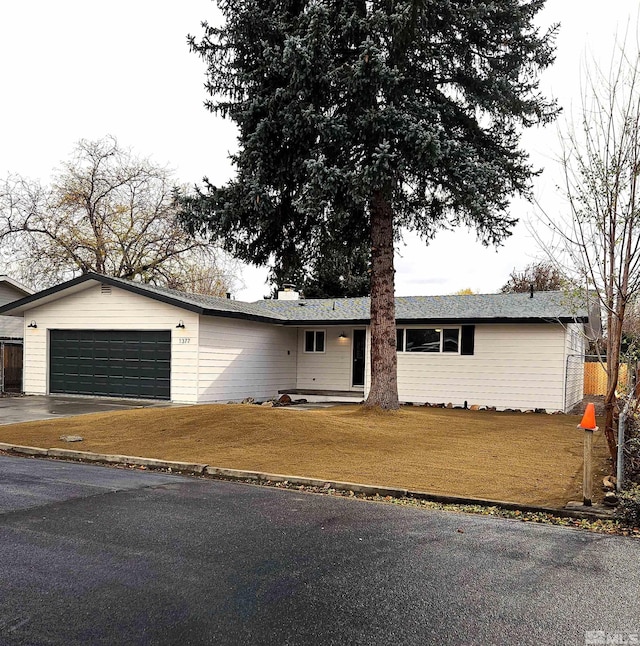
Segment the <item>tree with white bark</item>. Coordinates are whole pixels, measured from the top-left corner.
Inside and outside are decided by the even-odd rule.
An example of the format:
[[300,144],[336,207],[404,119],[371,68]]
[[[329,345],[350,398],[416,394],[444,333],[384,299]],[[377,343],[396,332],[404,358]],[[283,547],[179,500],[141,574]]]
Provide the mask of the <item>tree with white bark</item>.
[[580,285],[583,299],[595,299],[601,309],[606,327],[603,341],[606,351],[607,390],[605,397],[605,434],[612,459],[616,461],[616,408],[622,333],[632,304],[640,292],[640,85],[640,55],[637,45],[624,38],[617,47],[609,69],[603,69],[594,62],[586,69],[579,115],[569,122],[562,138],[562,152],[560,160],[562,171],[562,191],[568,200],[565,215],[541,212],[540,216],[552,236],[539,233],[538,238],[552,260],[576,285]]

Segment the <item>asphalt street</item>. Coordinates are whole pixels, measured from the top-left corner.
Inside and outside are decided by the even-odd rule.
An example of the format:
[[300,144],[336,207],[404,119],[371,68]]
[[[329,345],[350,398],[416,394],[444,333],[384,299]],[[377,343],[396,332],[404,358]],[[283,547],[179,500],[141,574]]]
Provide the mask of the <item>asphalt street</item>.
[[423,510],[246,485],[112,468],[24,458],[0,457],[0,644],[182,644],[341,644],[459,644],[560,645],[596,643],[608,633],[632,640],[640,631],[640,541],[561,528],[485,517]]

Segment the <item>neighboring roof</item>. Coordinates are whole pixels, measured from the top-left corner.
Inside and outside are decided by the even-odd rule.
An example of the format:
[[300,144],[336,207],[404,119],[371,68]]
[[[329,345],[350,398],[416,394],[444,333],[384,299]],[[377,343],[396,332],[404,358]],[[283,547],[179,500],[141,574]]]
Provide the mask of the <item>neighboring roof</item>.
[[[205,315],[239,318],[285,325],[314,324],[365,324],[369,322],[369,297],[332,299],[272,300],[268,299],[251,303],[206,295],[190,294],[176,290],[144,284],[133,281],[89,273],[0,308],[0,313],[19,315],[27,309],[62,297],[64,293],[86,288],[88,281],[107,284]],[[396,318],[399,324],[405,323],[518,322],[572,321],[587,322],[588,316],[586,307],[576,307],[563,292],[536,292],[532,299],[529,294],[491,294],[475,295],[396,297]]]
[[33,290],[30,289],[16,280],[7,275],[0,275],[0,283],[5,283],[25,295],[29,295],[33,294]]

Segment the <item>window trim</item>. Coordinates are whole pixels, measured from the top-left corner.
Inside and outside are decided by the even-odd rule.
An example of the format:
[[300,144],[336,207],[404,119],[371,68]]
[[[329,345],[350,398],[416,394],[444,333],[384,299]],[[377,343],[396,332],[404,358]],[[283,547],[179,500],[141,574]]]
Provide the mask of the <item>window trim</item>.
[[[327,338],[326,329],[304,329],[303,344],[303,352],[309,354],[322,354],[326,353],[326,346]],[[307,333],[313,333],[313,349],[308,351],[307,347]],[[323,336],[323,350],[317,350],[317,345],[318,333],[321,333]]]

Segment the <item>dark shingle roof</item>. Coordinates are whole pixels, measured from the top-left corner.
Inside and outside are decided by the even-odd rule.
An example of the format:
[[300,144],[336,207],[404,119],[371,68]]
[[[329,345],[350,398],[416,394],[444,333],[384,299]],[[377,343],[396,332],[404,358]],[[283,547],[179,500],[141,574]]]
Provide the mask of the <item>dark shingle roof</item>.
[[186,305],[190,305],[197,310],[202,310],[202,313],[217,312],[229,314],[243,314],[249,316],[261,317],[265,316],[281,320],[278,314],[271,315],[261,307],[261,301],[253,303],[238,301],[226,298],[202,294],[193,294],[177,290],[119,278],[110,278],[111,284],[132,289],[139,293],[143,292],[151,296],[158,296],[163,300],[170,299]]
[[[396,297],[396,318],[399,322],[420,321],[443,322],[447,321],[558,320],[566,321],[587,318],[586,308],[575,306],[563,292],[536,292],[532,298],[528,294],[488,294],[472,295]],[[295,301],[266,300],[255,305],[270,314],[283,316],[287,321],[308,322],[320,321],[324,322],[369,321],[370,298],[314,299]]]
[[[250,303],[206,295],[191,294],[175,290],[97,274],[86,274],[70,281],[22,299],[0,309],[0,314],[5,310],[22,310],[30,304],[42,299],[50,300],[57,293],[91,280],[115,286],[206,315],[240,318],[286,325],[348,323],[364,324],[369,322],[370,299],[366,297],[333,299],[265,300]],[[577,306],[562,292],[536,292],[532,299],[529,294],[500,294],[396,297],[396,318],[399,323],[420,322],[496,322],[587,321],[588,315],[585,306]]]

